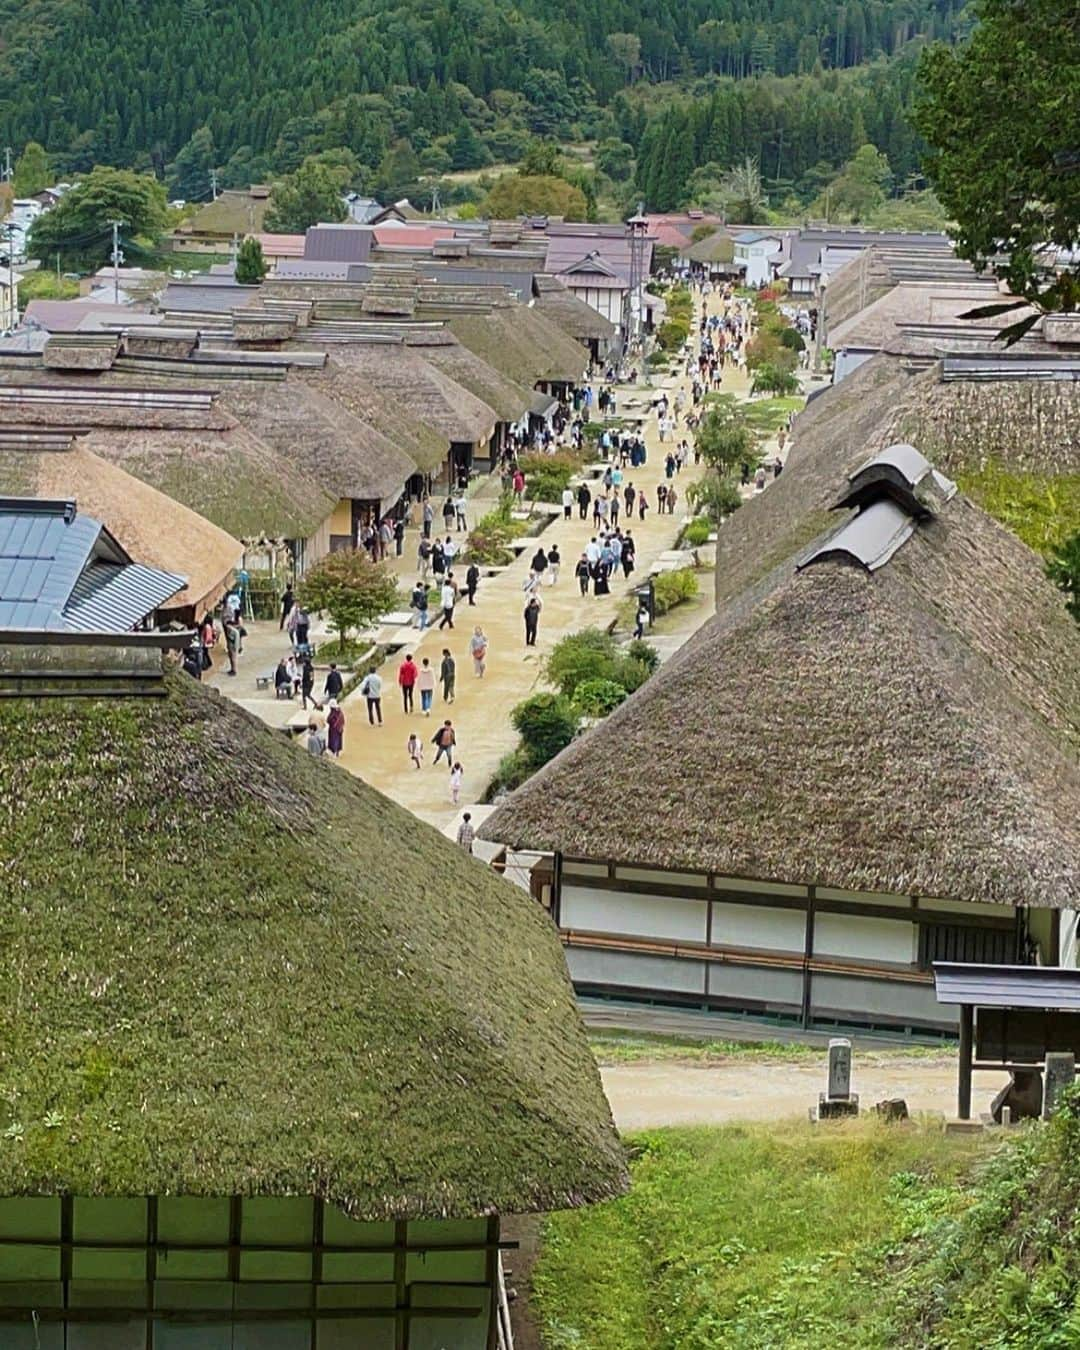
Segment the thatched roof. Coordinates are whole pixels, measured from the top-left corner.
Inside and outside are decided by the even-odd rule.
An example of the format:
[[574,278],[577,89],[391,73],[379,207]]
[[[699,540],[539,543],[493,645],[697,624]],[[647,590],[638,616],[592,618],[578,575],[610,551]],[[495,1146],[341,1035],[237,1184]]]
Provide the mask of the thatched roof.
[[0,1154],[2,1194],[161,1195],[315,1195],[362,1219],[461,1216],[561,1208],[613,1196],[627,1184],[623,1160],[550,921],[538,905],[361,781],[311,757],[185,676],[173,675],[163,699],[0,699],[0,789],[6,802],[3,883],[6,889],[0,1082],[24,1133]]
[[535,308],[552,321],[567,335],[579,341],[598,340],[604,342],[610,341],[615,335],[615,326],[606,318],[568,289],[559,278],[539,273],[532,281],[536,293]]
[[82,513],[99,519],[130,556],[148,566],[184,576],[188,583],[164,607],[170,609],[191,606],[202,608],[217,601],[242,557],[242,544],[208,520],[73,441],[65,451],[10,448],[11,426],[0,435],[0,494],[76,500]]
[[705,264],[712,263],[731,263],[734,259],[734,243],[730,234],[724,229],[719,229],[699,240],[688,248],[682,250],[684,257],[691,261]]
[[450,319],[448,326],[457,338],[478,356],[511,379],[530,388],[540,381],[577,382],[582,378],[587,358],[579,343],[560,329],[553,320],[533,306],[516,305],[496,308],[484,315],[461,315]]
[[[1080,909],[1080,635],[1035,554],[959,494],[937,510],[881,569],[869,573],[842,561],[825,561],[796,573],[810,542],[835,532],[843,518],[825,515],[851,473],[878,448],[825,435],[812,444],[800,434],[784,476],[723,526],[718,561],[722,602],[716,618],[627,703],[531,779],[484,823],[485,836],[516,846],[761,879],[952,899]],[[605,782],[603,805],[596,803],[596,782]]]
[[417,466],[414,460],[372,425],[356,417],[312,385],[295,378],[275,383],[236,381],[223,386],[219,400],[222,408],[267,445],[289,460],[336,500],[340,498],[378,499],[395,497]]
[[492,409],[500,420],[510,422],[518,421],[530,408],[532,389],[512,380],[477,356],[446,330],[431,332],[424,330],[406,336],[406,344],[429,364],[467,390]]
[[312,377],[321,385],[324,378],[327,392],[350,410],[375,425],[396,444],[406,449],[423,469],[433,469],[445,461],[449,441],[474,442],[488,437],[498,419],[494,409],[427,362],[419,352],[399,342],[359,342],[335,345],[323,376]]
[[[974,279],[964,284],[949,284],[941,282],[907,282],[896,285],[847,319],[828,330],[828,344],[835,349],[847,348],[880,350],[899,335],[901,325],[942,325],[968,332],[975,341],[982,339],[988,347],[993,345],[1003,321],[981,320],[963,320],[960,316],[974,309],[998,303],[1007,303],[1012,297],[1002,295],[995,285]],[[1033,311],[1026,309],[1009,316],[1008,322],[1020,319]]]

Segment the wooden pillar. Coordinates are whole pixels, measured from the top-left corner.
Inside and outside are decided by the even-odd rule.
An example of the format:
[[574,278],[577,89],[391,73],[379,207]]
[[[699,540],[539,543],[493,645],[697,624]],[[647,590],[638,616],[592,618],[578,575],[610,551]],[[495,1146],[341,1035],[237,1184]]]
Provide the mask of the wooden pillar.
[[1053,966],[1059,966],[1061,962],[1061,911],[1056,909],[1051,911],[1051,932],[1048,951],[1045,955],[1047,964]]
[[811,961],[813,957],[816,887],[810,886],[805,914],[805,935],[801,1021],[802,1028],[808,1028],[812,1019],[812,980]]
[[971,1115],[972,1060],[973,1056],[973,1006],[963,1004],[960,1009],[960,1030],[958,1080],[958,1117],[962,1120],[969,1120]]

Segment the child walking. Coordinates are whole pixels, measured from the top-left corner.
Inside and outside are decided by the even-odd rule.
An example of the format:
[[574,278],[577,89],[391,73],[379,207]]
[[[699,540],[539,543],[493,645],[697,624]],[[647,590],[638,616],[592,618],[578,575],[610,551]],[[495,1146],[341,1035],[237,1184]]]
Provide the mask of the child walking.
[[451,801],[455,806],[459,803],[460,795],[463,779],[463,766],[459,761],[454,763],[449,776]]
[[417,771],[422,767],[423,757],[423,746],[417,734],[414,732],[409,735],[407,746],[407,752]]

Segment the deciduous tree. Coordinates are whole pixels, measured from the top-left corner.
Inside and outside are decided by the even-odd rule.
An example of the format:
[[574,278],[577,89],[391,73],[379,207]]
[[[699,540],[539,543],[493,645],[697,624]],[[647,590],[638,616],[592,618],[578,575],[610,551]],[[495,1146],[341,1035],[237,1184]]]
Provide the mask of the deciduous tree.
[[29,197],[40,192],[51,184],[51,172],[48,154],[43,146],[35,141],[29,141],[14,165],[12,184],[14,195],[21,198]]
[[300,602],[310,610],[324,613],[343,643],[358,630],[370,625],[382,615],[394,609],[400,598],[396,579],[386,564],[374,563],[365,550],[346,549],[329,553],[307,570],[300,582],[298,592]]
[[122,240],[138,236],[152,243],[164,227],[168,213],[164,186],[152,176],[99,165],[66,193],[55,207],[35,220],[28,235],[27,252],[33,257],[52,263],[59,252],[71,270],[95,270],[110,257],[112,240],[111,221],[120,221]]

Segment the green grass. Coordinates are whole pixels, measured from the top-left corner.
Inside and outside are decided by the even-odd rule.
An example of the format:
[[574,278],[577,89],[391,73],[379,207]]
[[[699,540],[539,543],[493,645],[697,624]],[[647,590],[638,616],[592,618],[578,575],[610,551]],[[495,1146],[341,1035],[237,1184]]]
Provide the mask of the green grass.
[[[774,397],[740,403],[740,408],[751,428],[766,438],[775,434],[786,422],[791,413],[801,411],[806,401],[801,395],[781,397]],[[705,395],[706,404],[719,402],[726,399],[730,399],[731,395],[716,392]]]
[[[601,1065],[663,1061],[680,1061],[702,1064],[721,1064],[733,1059],[749,1059],[768,1062],[800,1062],[820,1060],[824,1064],[825,1050],[819,1045],[765,1039],[757,1040],[701,1040],[658,1034],[596,1028],[589,1032],[590,1046]],[[882,1045],[881,1050],[859,1051],[859,1059],[875,1060],[884,1057],[938,1058],[955,1053],[956,1045],[949,1040],[936,1045]]]
[[998,1146],[987,1136],[949,1136],[928,1126],[890,1127],[868,1118],[840,1125],[735,1126],[655,1131],[631,1137],[633,1189],[627,1197],[593,1208],[550,1217],[533,1285],[548,1350],[805,1350],[831,1344],[867,1350],[929,1342],[897,1338],[895,1309],[885,1294],[895,1253],[929,1225],[963,1212],[970,1199],[962,1184],[974,1163]]
[[956,477],[961,490],[1039,553],[1047,554],[1080,528],[1080,474],[1051,475],[1009,470],[992,460],[978,468],[959,472]]

